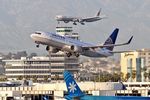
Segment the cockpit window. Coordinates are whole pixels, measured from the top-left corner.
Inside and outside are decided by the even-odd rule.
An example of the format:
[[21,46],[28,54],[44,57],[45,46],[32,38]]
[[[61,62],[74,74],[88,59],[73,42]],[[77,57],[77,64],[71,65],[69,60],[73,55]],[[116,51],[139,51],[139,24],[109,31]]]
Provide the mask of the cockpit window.
[[37,34],[41,35],[41,33],[37,32],[34,33]]

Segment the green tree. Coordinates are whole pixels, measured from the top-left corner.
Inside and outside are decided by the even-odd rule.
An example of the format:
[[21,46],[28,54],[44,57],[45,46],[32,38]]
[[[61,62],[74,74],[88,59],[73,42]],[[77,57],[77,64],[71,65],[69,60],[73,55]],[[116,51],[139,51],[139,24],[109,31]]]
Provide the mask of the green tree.
[[131,75],[129,74],[131,73],[127,73],[125,77],[126,81],[129,79]]
[[149,66],[144,66],[142,69],[143,74],[144,73],[145,82],[146,80],[147,76],[148,78],[148,73],[145,71],[147,71],[147,67]]
[[122,72],[120,73],[121,81],[125,82],[123,81],[125,81],[124,73]]
[[54,79],[57,81],[59,79],[59,75],[57,74],[56,73]]
[[30,78],[29,74],[28,76],[27,74],[24,78],[26,79],[24,80],[29,80]]
[[150,79],[150,71],[149,69],[148,76],[149,81]]
[[148,77],[148,74],[145,70],[144,74],[145,82],[147,77]]
[[47,82],[49,77],[48,75],[46,76],[44,76],[44,81]]
[[18,75],[17,80],[22,80],[23,78],[23,76],[19,76]]
[[147,66],[144,66],[141,70],[145,72],[147,70]]
[[113,76],[113,81],[116,82],[120,80],[120,74],[116,73],[113,73],[112,78]]
[[35,74],[32,79],[34,81],[32,82],[37,82],[37,76]]
[[132,79],[134,80],[136,76],[136,70],[133,70],[132,73]]
[[0,78],[0,81],[7,81],[7,80],[6,76],[5,78]]

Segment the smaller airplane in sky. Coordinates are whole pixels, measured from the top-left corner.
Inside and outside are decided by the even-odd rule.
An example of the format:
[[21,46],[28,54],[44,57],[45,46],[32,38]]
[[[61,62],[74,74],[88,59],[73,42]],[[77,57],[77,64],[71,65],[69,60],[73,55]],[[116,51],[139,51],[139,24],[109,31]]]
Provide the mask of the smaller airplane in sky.
[[62,36],[58,34],[55,33],[45,32],[38,31],[32,34],[31,33],[31,37],[37,45],[35,46],[38,47],[39,47],[39,44],[46,45],[46,49],[47,51],[51,51],[52,53],[56,53],[60,51],[61,51],[65,52],[68,57],[75,55],[76,57],[80,57],[78,56],[82,55],[90,57],[106,57],[111,56],[115,53],[119,53],[126,52],[128,51],[113,51],[113,49],[115,46],[119,46],[126,45],[130,44],[131,40],[132,40],[133,36],[128,40],[128,42],[123,43],[119,44],[115,44],[115,43],[119,30],[120,29],[116,28],[109,37],[104,43],[103,45],[95,45],[81,41],[76,39],[70,38],[66,36]]
[[[66,83],[68,93],[69,94],[64,97],[64,98],[68,100],[150,100],[150,97],[146,97],[132,96],[96,96],[88,95],[82,92],[78,85],[71,74],[67,71],[64,71],[64,79]],[[122,84],[122,90],[126,90],[125,86]]]
[[55,19],[59,22],[58,23],[61,21],[65,22],[63,23],[73,22],[74,25],[77,25],[77,22],[83,25],[86,24],[83,22],[92,22],[100,20],[106,18],[106,16],[100,16],[101,10],[101,9],[97,12],[96,16],[84,18],[82,17],[69,17],[67,16],[57,15]]

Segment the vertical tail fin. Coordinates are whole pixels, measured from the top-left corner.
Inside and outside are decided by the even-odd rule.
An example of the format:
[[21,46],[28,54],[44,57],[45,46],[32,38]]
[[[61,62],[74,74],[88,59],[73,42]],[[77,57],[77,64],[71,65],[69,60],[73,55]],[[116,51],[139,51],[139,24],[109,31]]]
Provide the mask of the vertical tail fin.
[[100,16],[101,11],[101,7],[100,10],[97,12],[96,17]]
[[121,82],[120,82],[122,85],[122,90],[127,90],[126,86]]
[[84,95],[84,93],[82,92],[77,84],[73,78],[73,77],[68,71],[64,71],[64,79],[66,83],[67,88],[69,95],[69,97],[80,97]]
[[[115,44],[116,40],[119,30],[117,27],[113,32],[105,42],[104,45]],[[111,47],[104,47],[107,49],[111,51],[113,51],[114,46],[109,46]]]

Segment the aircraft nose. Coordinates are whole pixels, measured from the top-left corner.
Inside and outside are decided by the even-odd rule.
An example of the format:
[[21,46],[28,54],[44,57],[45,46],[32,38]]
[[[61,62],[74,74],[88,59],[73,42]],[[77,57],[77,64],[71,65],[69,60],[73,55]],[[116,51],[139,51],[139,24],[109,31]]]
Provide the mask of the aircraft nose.
[[54,18],[59,19],[63,17],[60,15],[58,15]]
[[56,19],[58,19],[57,15],[55,18]]
[[32,34],[29,36],[33,39],[34,38],[34,34]]
[[31,33],[30,37],[32,38],[33,36]]

